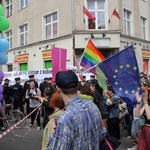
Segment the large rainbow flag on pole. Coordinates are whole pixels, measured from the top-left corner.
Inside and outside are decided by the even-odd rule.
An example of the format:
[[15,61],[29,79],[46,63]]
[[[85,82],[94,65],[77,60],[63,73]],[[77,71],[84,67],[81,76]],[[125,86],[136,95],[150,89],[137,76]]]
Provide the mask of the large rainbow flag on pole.
[[105,60],[105,58],[96,47],[90,39],[89,39],[86,46],[83,54],[81,60],[80,65],[84,68],[96,75],[97,75],[98,82],[100,87],[101,87],[105,90],[107,89],[106,80],[104,73],[101,71],[99,67],[96,67],[98,64],[104,60]]
[[96,69],[97,68],[93,67],[102,61],[106,59],[105,58],[95,46],[91,40],[89,39],[86,46],[83,54],[81,60],[80,65],[84,68],[88,70],[94,74],[96,74]]

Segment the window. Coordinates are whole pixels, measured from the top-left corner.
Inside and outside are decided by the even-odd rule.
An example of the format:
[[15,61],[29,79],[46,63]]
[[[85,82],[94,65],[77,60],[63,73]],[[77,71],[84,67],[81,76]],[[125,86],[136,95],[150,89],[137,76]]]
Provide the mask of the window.
[[131,12],[125,9],[124,10],[124,30],[126,35],[131,35]]
[[10,72],[8,71],[13,71],[13,65],[12,64],[8,64],[7,67],[7,71]]
[[54,12],[48,15],[44,16],[44,20],[45,34],[45,39],[49,39],[53,38],[58,37],[58,16],[57,12]]
[[28,0],[19,0],[19,10],[20,10],[28,6]]
[[9,48],[12,48],[12,30],[8,30],[10,31],[5,32],[6,38],[9,42]]
[[97,20],[93,21],[90,19],[88,19],[88,29],[106,29],[106,7],[105,9],[106,5],[105,6],[106,1],[105,3],[106,0],[93,0],[95,1],[91,0],[87,0],[87,7],[88,11],[96,17],[96,19]]
[[141,37],[142,39],[146,39],[146,25],[147,19],[143,17],[140,18],[141,28]]
[[12,15],[12,0],[5,0],[6,2],[6,17],[8,17]]
[[28,24],[25,24],[19,27],[19,46],[23,46],[28,44]]

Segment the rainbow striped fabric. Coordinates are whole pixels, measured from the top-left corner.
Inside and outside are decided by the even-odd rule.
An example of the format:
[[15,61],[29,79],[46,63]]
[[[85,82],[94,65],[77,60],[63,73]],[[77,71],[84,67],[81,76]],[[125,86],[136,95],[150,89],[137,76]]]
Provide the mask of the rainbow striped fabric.
[[113,100],[109,98],[107,98],[107,100],[105,102],[107,106],[111,106],[113,104]]
[[[88,40],[88,42],[85,48],[83,55],[81,59],[80,65],[84,68],[88,70],[88,69],[99,63],[104,60],[105,60],[105,58],[95,46],[91,40]],[[89,71],[93,73],[94,74],[96,74],[96,70],[95,67],[90,70]]]

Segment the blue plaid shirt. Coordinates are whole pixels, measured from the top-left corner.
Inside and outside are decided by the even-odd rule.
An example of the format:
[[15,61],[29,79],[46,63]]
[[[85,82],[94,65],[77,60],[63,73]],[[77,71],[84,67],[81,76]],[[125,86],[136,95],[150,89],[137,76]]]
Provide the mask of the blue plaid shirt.
[[56,129],[56,133],[54,134],[50,134],[50,135],[47,146],[47,150],[99,150],[100,145],[100,141],[105,137],[106,130],[104,126],[103,125],[100,112],[96,105],[92,102],[87,100],[79,99],[78,95],[72,99],[69,100],[66,104],[66,109],[64,113],[60,116]]

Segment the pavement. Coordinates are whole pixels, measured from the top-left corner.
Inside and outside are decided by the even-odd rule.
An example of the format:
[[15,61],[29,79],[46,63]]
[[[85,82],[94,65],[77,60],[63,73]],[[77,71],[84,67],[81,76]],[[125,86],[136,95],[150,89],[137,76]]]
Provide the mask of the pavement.
[[119,150],[127,150],[127,148],[130,148],[134,146],[133,141],[134,143],[134,139],[130,138],[125,138],[125,137],[127,134],[127,130],[122,127],[120,127],[120,131],[121,137],[120,135],[121,139],[120,138],[121,143],[120,146],[116,149]]
[[[14,129],[15,134],[21,135],[25,135],[25,137],[19,137],[14,135],[14,133],[12,133],[12,131],[5,136],[1,139],[0,140],[0,150],[33,150],[40,150],[42,137],[43,132],[42,128],[40,131],[37,131],[37,127],[35,123],[35,126],[30,130],[32,131],[29,131],[30,119],[27,119],[26,125],[21,129]],[[121,126],[121,143],[117,150],[127,150],[127,148],[130,148],[134,146],[133,143],[134,140],[130,138],[131,139],[126,139],[125,136],[127,133],[127,131],[123,128]],[[3,131],[0,131],[0,135],[2,132]],[[5,126],[6,128],[6,123]]]
[[[39,131],[37,131],[37,127],[35,122],[35,126],[29,132],[30,118],[26,120],[26,125],[21,129],[14,129],[15,133],[10,132],[1,139],[0,140],[0,150],[34,150],[40,150],[42,137],[43,133],[43,129],[42,129]],[[129,139],[125,138],[125,136],[127,133],[126,129],[125,129],[122,127],[120,127],[121,140],[120,138],[121,143],[117,150],[127,150],[127,148],[130,148],[134,146],[133,143],[134,140],[130,138]],[[5,124],[5,128],[7,129],[8,128],[7,124]],[[14,135],[16,134],[21,135],[20,137]],[[43,119],[41,116],[41,121],[42,123]],[[0,128],[0,130],[0,135],[2,132]],[[25,134],[25,137],[23,137],[21,136],[24,136]]]

